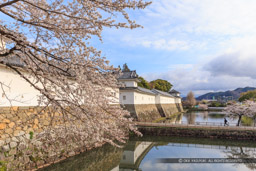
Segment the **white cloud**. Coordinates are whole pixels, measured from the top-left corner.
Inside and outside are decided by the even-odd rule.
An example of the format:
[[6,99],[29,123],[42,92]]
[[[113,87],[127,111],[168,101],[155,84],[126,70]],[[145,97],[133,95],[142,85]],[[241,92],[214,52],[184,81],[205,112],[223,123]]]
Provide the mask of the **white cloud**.
[[[112,40],[117,42],[121,41],[127,46],[132,46],[138,49],[144,48],[161,52],[165,51],[165,57],[157,56],[157,62],[164,61],[161,65],[170,70],[160,73],[153,73],[149,71],[144,72],[143,76],[150,80],[157,78],[161,78],[169,80],[179,90],[185,95],[189,90],[193,90],[198,95],[210,91],[215,91],[233,89],[239,87],[252,86],[256,86],[256,53],[255,49],[256,45],[256,0],[187,0],[183,1],[179,0],[153,0],[153,3],[143,11],[135,14],[137,22],[143,25],[145,29],[140,29],[123,32],[119,32],[117,38]],[[166,53],[171,53],[170,58],[166,58]],[[182,59],[176,59],[185,54]],[[150,58],[144,56],[145,60]],[[152,68],[155,66],[150,66],[147,68]],[[176,65],[169,65],[172,63]],[[177,65],[176,63],[182,63]]]
[[190,47],[188,43],[188,42],[177,40],[175,39],[171,40],[159,39],[160,40],[151,41],[145,40],[147,41],[138,42],[140,43],[145,47],[151,48],[151,47],[161,50],[161,49],[164,50],[188,50]]
[[235,89],[239,87],[254,86],[256,85],[256,80],[247,76],[232,75],[212,74],[212,72],[208,71],[207,72],[204,68],[197,65],[191,66],[189,65],[190,68],[184,69],[186,68],[175,67],[166,72],[155,74],[156,73],[151,73],[143,74],[144,77],[148,80],[153,80],[159,78],[165,79],[172,83],[173,84],[175,89],[181,91],[182,95],[185,96],[189,91],[193,91],[194,92],[196,96],[209,92],[214,91],[222,91],[231,89]]
[[171,51],[180,50],[185,51],[193,49],[201,50],[202,49],[208,49],[215,45],[217,49],[225,49],[231,46],[228,44],[222,44],[231,38],[236,37],[243,38],[247,36],[246,40],[251,36],[256,36],[256,24],[255,20],[256,16],[256,1],[254,0],[206,0],[188,0],[184,1],[176,0],[155,0],[152,4],[143,11],[135,14],[137,22],[143,25],[144,29],[128,31],[126,30],[124,35],[123,29],[120,32],[118,38],[127,43],[128,46],[139,46],[161,50]]

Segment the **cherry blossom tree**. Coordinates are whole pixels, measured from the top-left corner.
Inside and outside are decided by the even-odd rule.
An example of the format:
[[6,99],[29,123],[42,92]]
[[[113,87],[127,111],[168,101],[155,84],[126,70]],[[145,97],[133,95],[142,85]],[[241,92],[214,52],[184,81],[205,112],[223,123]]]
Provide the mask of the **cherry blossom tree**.
[[251,118],[255,118],[256,114],[256,103],[248,100],[243,103],[240,103],[236,102],[232,104],[227,106],[225,109],[225,110],[229,116],[229,117],[234,118],[238,117],[237,126],[240,126],[241,121],[242,117],[242,116],[246,116]]
[[199,104],[198,106],[198,110],[199,109],[207,110],[208,108],[209,107],[205,104]]
[[[42,94],[39,100],[39,104],[63,114],[63,120],[73,122],[74,118],[82,121],[83,129],[76,127],[74,123],[72,131],[88,139],[93,138],[102,142],[108,142],[114,145],[117,145],[114,140],[121,142],[125,139],[127,130],[131,130],[136,131],[127,111],[122,110],[119,106],[111,105],[116,99],[112,92],[118,88],[117,79],[117,69],[110,65],[106,58],[101,55],[101,51],[90,45],[92,38],[97,38],[102,41],[101,33],[104,28],[132,28],[142,27],[134,21],[130,19],[127,10],[143,9],[151,3],[140,0],[66,0],[2,0],[0,3],[0,29],[1,43],[6,48],[0,48],[0,60],[2,64],[11,69]],[[19,68],[11,64],[14,59],[19,64]],[[120,21],[115,21],[116,17]]]

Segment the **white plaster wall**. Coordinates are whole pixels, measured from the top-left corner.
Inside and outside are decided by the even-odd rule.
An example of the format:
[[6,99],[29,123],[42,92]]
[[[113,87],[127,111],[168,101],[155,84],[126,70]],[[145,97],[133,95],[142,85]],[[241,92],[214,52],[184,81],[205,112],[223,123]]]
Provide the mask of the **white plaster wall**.
[[156,95],[156,104],[160,104],[160,95]]
[[137,87],[137,82],[135,81],[121,81],[124,85],[125,83],[125,87]]
[[[25,81],[17,74],[13,71],[9,69],[8,69],[2,65],[0,65],[0,82],[5,84],[7,86],[3,86],[4,91],[3,91],[1,86],[0,88],[0,105],[1,107],[18,106],[34,106],[38,105],[38,95],[40,95],[39,91],[38,91],[31,86],[30,85],[30,84]],[[6,92],[7,97],[2,93]],[[8,99],[10,99],[12,103],[10,103]]]
[[[0,107],[21,106],[37,106],[38,104],[38,96],[41,94],[28,83],[17,74],[13,71],[9,69],[2,65],[0,65],[0,82],[1,83],[3,83],[2,88],[0,84]],[[108,90],[112,92],[115,97],[108,97],[112,100],[110,104],[119,104],[119,89],[115,89],[107,88]],[[4,93],[5,91],[6,95],[5,97]]]
[[175,98],[175,103],[181,103],[181,98]]
[[156,103],[155,99],[155,95],[144,94],[136,92],[133,94],[135,94],[134,97],[134,103],[137,104],[154,104]]
[[160,103],[163,104],[175,104],[175,98],[174,97],[160,96]]
[[[119,96],[119,100],[120,104],[134,104],[134,92],[130,91],[120,91]],[[124,97],[125,95],[126,99],[124,100],[123,96]]]

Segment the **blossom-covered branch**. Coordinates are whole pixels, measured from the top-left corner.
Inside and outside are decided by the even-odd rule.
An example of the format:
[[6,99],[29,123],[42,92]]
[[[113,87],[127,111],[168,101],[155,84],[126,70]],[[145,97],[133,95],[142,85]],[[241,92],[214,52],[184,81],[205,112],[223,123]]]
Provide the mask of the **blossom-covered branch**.
[[[126,9],[142,9],[151,3],[140,0],[76,0],[72,1],[56,0],[52,1],[44,0],[4,0],[0,2],[0,11],[1,15],[6,17],[0,19],[0,35],[5,44],[5,48],[0,49],[0,63],[13,70],[42,94],[39,100],[39,104],[45,106],[49,106],[56,111],[63,114],[65,120],[72,121],[68,115],[83,121],[84,130],[78,129],[81,136],[107,142],[114,144],[114,139],[122,142],[125,138],[125,132],[128,130],[136,131],[129,117],[129,113],[123,110],[117,105],[111,105],[117,101],[117,98],[112,92],[117,90],[118,86],[116,77],[117,69],[109,65],[107,60],[101,56],[101,52],[89,44],[91,39],[95,35],[102,41],[101,32],[105,27],[114,28],[132,28],[142,27],[128,17]],[[116,15],[123,16],[125,22],[120,22],[113,20]],[[14,66],[12,61],[16,61]]]

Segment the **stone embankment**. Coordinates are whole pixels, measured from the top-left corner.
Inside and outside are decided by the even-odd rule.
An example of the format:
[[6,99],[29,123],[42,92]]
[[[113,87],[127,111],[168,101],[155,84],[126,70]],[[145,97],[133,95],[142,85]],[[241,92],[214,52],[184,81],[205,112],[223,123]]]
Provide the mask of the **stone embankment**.
[[158,123],[157,123],[137,123],[139,130],[143,135],[156,136],[173,136],[190,137],[211,138],[224,139],[245,140],[256,140],[256,127],[240,127],[208,126],[184,125],[168,124],[167,125]]
[[[54,112],[47,108],[47,109],[31,107],[13,107],[9,108],[0,108],[0,170],[27,170],[41,167],[70,157],[90,149],[94,147],[104,145],[100,142],[96,142],[96,140],[86,140],[72,133],[63,134],[63,130],[67,132],[67,129],[72,129],[72,125],[64,122],[62,114]],[[73,123],[82,125],[79,120],[75,120]]]
[[131,113],[132,117],[139,121],[145,122],[146,121],[153,121],[162,117],[170,117],[174,114],[179,112],[183,112],[183,108],[181,103],[178,103],[174,104],[126,104],[122,106],[123,108],[127,110]]

